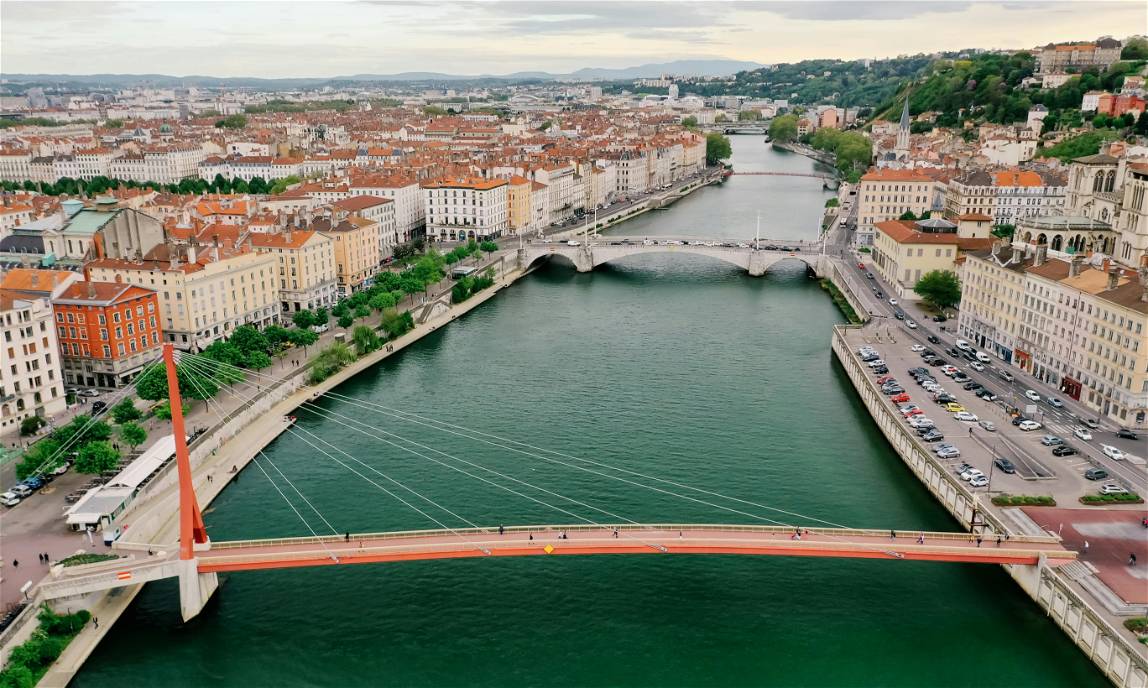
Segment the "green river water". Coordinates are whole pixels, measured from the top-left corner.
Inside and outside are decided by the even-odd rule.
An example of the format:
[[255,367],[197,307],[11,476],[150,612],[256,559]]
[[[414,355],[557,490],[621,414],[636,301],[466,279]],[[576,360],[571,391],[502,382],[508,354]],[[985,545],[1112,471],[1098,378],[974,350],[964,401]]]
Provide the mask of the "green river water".
[[[1101,686],[1105,679],[998,567],[909,562],[724,556],[474,559],[228,574],[201,617],[181,625],[175,582],[149,584],[71,685],[79,687],[196,686]],[[587,457],[849,526],[948,530],[956,525],[888,448],[830,351],[830,327],[843,318],[800,263],[783,264],[758,280],[718,261],[670,255],[636,257],[585,275],[561,266],[546,266],[471,313],[342,386],[338,392],[581,457]],[[327,406],[456,457],[441,462],[470,461],[632,520],[650,522],[761,522],[330,401]],[[813,179],[746,176],[627,223],[618,233],[750,237],[760,210],[763,237],[812,239],[827,192]],[[483,525],[576,522],[574,518],[303,412],[299,424],[468,520]],[[436,525],[287,434],[266,452],[339,533],[422,528]],[[215,539],[304,535],[307,530],[260,471],[251,466],[215,503],[206,518]],[[812,161],[772,151],[756,137],[733,138],[737,169],[811,171]],[[617,520],[519,485],[513,487],[595,521]],[[451,527],[463,522],[417,499],[425,510]],[[297,499],[296,504],[317,531],[326,526]],[[782,521],[814,522],[747,508]]]

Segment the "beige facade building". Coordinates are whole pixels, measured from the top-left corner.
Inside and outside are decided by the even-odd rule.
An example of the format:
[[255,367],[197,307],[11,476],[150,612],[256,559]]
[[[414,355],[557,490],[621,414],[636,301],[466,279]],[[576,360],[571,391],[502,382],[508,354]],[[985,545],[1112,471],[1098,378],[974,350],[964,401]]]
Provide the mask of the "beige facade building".
[[855,242],[862,245],[873,244],[875,227],[879,223],[897,219],[908,211],[918,218],[933,209],[933,199],[937,183],[933,178],[919,171],[882,168],[868,172],[862,176],[858,190],[858,221]]
[[0,290],[0,388],[0,436],[18,433],[21,420],[33,415],[48,418],[64,411],[66,406],[61,365],[51,305],[48,298],[28,296],[14,291]]
[[105,258],[88,263],[90,278],[97,281],[134,284],[156,291],[159,295],[163,331],[166,340],[185,350],[201,350],[219,338],[226,337],[238,326],[248,324],[262,327],[279,322],[280,306],[278,271],[279,259],[273,255],[258,253],[245,244],[237,249],[216,245],[204,248],[194,241],[188,246],[160,245],[141,260]]
[[1009,255],[987,251],[969,256],[964,267],[964,287],[958,332],[987,352],[1053,386],[1070,397],[1123,426],[1148,428],[1148,337],[1148,268],[1134,273],[1107,260],[1089,261],[1081,254],[1065,260],[1048,257],[1048,249],[1042,246],[1025,256],[1021,247],[1014,247]]
[[511,176],[508,182],[508,218],[509,230],[510,234],[528,233],[534,229],[531,210],[531,181],[521,176]]
[[976,238],[974,228],[978,226],[975,222],[964,223],[964,227],[974,235],[970,236],[958,230],[958,225],[939,219],[931,219],[918,222],[893,220],[877,223],[872,251],[875,268],[901,299],[918,299],[913,289],[922,276],[933,271],[957,272],[957,261],[963,251],[988,248],[992,243],[992,238]]
[[342,218],[332,217],[314,218],[306,228],[334,241],[333,250],[337,284],[337,292],[340,297],[349,295],[369,285],[379,270],[381,259],[381,244],[379,224],[356,215],[348,215]]
[[257,253],[274,255],[278,261],[279,296],[283,314],[289,314],[302,310],[310,310],[333,305],[337,297],[337,274],[335,262],[335,242],[331,238],[312,231],[289,229],[275,233],[253,233],[249,235],[253,248]]

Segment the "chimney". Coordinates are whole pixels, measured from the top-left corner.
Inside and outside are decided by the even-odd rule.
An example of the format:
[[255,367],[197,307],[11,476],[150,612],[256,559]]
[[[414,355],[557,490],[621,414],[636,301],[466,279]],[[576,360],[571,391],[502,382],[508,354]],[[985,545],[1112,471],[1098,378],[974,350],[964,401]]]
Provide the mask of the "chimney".
[[39,280],[39,271],[35,270],[32,274],[30,279],[32,288],[38,286]]
[[1022,246],[1012,245],[1012,253],[1010,263],[1017,263],[1022,261],[1023,257],[1024,250]]
[[189,244],[187,254],[188,258],[187,259],[189,264],[195,264],[197,261],[197,254],[198,244],[193,238]]
[[1069,277],[1074,277],[1079,275],[1084,261],[1084,256],[1080,255],[1073,255],[1069,263]]
[[1047,254],[1047,245],[1041,244],[1036,247],[1033,263],[1033,267],[1037,267],[1041,265],[1045,262]]
[[1110,291],[1115,289],[1118,287],[1119,279],[1122,276],[1123,270],[1119,269],[1107,271],[1107,282],[1106,291]]

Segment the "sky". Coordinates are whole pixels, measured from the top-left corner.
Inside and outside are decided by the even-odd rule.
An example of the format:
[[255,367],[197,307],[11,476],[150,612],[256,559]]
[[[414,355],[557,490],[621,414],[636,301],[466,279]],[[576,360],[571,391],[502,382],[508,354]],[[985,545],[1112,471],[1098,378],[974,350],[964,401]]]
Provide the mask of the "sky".
[[813,58],[855,59],[968,48],[1027,48],[1055,41],[1090,40],[1106,34],[1121,38],[1148,26],[1148,11],[1143,0],[1079,0],[1075,2],[906,0],[848,0],[636,2],[551,0],[458,2],[450,0],[271,1],[263,2],[72,2],[3,0],[0,4],[0,73],[121,74],[156,73],[183,76],[311,77],[427,71],[461,74],[501,74],[519,71],[569,72],[584,67],[623,67],[682,59],[728,58],[769,64]]

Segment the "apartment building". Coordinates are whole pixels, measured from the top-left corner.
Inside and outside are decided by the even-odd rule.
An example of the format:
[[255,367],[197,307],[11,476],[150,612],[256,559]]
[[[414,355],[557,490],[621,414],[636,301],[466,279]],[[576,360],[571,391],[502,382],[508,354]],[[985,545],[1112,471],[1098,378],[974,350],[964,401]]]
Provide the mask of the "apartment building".
[[306,229],[317,232],[332,241],[337,284],[337,292],[340,297],[347,296],[371,285],[381,263],[381,242],[378,223],[359,216],[343,214],[314,218],[306,225]]
[[[508,208],[508,184],[506,180],[471,178],[454,179],[444,178],[440,180],[424,183],[422,187],[427,216],[427,235],[442,241],[497,238],[509,229]],[[562,197],[560,192],[549,192],[551,197]]]
[[168,146],[143,147],[138,153],[127,153],[111,160],[109,166],[109,176],[115,179],[130,180],[141,182],[152,181],[165,184],[178,182],[185,178],[194,178],[198,176],[198,164],[207,157],[201,147],[192,145],[174,145]]
[[1040,246],[1026,256],[1021,248],[1014,247],[1008,256],[990,251],[969,255],[964,268],[962,307],[958,327],[960,334],[1013,366],[1060,389],[1062,393],[1122,425],[1140,428],[1148,427],[1148,338],[1144,337],[1148,321],[1148,268],[1135,273],[1104,259],[1088,260],[1082,255],[1049,258],[1048,248]]
[[1049,44],[1035,51],[1037,74],[1066,72],[1070,70],[1079,72],[1093,67],[1102,73],[1120,59],[1122,45],[1120,41],[1112,38],[1103,38],[1093,43],[1073,44]]
[[508,181],[507,193],[508,201],[508,232],[512,234],[527,233],[534,229],[531,210],[531,181],[522,176],[514,175]]
[[65,383],[72,386],[117,388],[129,383],[148,365],[159,358],[162,338],[158,297],[156,291],[124,283],[75,281],[52,300]]
[[1049,171],[1022,170],[1017,167],[999,171],[975,170],[952,179],[948,184],[945,195],[945,216],[952,220],[962,215],[977,213],[991,216],[997,224],[1015,224],[1023,218],[1059,214],[1064,211],[1067,194],[1066,180],[1060,175]]
[[410,241],[426,224],[426,212],[423,194],[418,182],[413,176],[391,175],[387,176],[373,175],[356,177],[350,181],[349,190],[351,196],[367,195],[393,200],[396,230],[402,242]]
[[51,305],[48,298],[27,296],[10,290],[0,289],[0,350],[3,354],[0,364],[0,435],[17,434],[22,420],[33,415],[48,418],[64,411],[66,407],[63,381]]
[[251,244],[257,253],[274,255],[278,261],[279,292],[282,312],[286,314],[333,305],[337,298],[338,289],[334,240],[317,232],[295,229],[289,225],[283,232],[255,233],[250,235]]
[[140,259],[100,258],[88,264],[90,279],[105,282],[120,282],[144,287],[158,292],[161,318],[160,325],[164,338],[184,350],[197,351],[228,335],[238,326],[248,324],[262,327],[279,322],[280,309],[277,256],[254,252],[248,245],[232,247],[222,245],[217,241],[209,246],[202,246],[193,237],[186,246],[162,244]]
[[994,241],[983,227],[984,223],[980,216],[968,216],[958,225],[939,218],[932,218],[917,222],[892,220],[876,224],[872,253],[875,269],[887,282],[900,299],[918,299],[913,289],[922,276],[936,270],[957,272],[958,258],[966,251],[987,249]]
[[353,196],[332,204],[337,213],[354,214],[378,224],[380,261],[384,262],[392,257],[396,246],[403,241],[397,229],[395,210],[395,204],[391,199],[367,195]]
[[855,242],[861,245],[873,244],[875,227],[879,223],[897,219],[908,212],[919,218],[934,209],[934,194],[938,184],[933,178],[919,171],[887,168],[882,168],[869,171],[863,175],[858,186],[858,221]]

